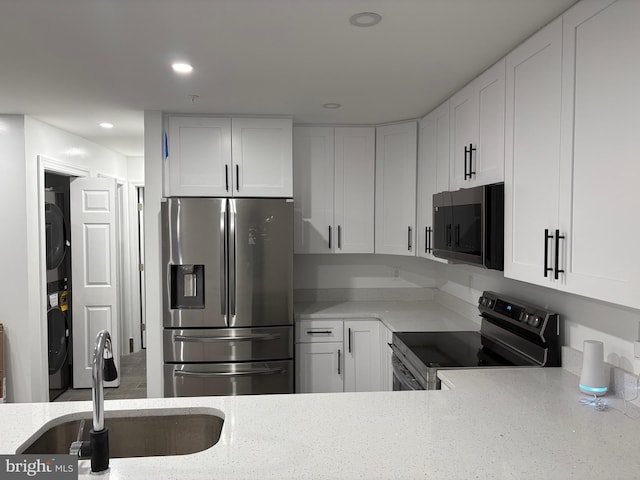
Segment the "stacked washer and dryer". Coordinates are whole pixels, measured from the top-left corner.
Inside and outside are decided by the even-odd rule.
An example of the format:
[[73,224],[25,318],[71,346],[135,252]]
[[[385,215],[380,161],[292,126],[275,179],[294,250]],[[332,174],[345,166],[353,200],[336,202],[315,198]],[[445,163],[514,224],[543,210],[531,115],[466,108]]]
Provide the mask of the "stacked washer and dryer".
[[71,386],[71,294],[70,290],[71,280],[71,267],[69,215],[69,177],[45,173],[45,219],[47,287],[48,366],[49,370],[49,398],[51,402]]

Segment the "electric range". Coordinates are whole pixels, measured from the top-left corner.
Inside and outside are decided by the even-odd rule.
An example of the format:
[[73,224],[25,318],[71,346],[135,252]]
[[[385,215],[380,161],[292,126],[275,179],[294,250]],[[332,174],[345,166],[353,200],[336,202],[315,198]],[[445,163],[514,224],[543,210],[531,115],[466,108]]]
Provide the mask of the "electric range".
[[394,375],[394,390],[440,389],[440,381],[437,377],[437,370],[454,369],[516,367],[537,367],[560,366],[559,317],[556,313],[486,290],[479,299],[478,308],[482,318],[480,331],[400,332],[394,333],[392,342]]

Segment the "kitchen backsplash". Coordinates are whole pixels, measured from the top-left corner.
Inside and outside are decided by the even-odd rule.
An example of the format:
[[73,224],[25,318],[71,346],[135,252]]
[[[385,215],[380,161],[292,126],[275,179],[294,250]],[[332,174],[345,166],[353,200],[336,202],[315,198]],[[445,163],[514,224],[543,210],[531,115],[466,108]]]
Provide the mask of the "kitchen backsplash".
[[433,300],[435,289],[431,288],[325,288],[321,289],[294,289],[294,303],[313,302],[333,302],[356,301],[412,301]]

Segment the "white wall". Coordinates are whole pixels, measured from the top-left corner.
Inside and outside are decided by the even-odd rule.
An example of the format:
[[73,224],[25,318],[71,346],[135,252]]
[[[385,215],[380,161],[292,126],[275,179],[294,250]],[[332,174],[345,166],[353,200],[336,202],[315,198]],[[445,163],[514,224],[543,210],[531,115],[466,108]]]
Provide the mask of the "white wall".
[[127,167],[127,177],[130,182],[138,184],[144,184],[144,156],[140,157],[127,157],[126,161]]
[[31,370],[29,353],[32,343],[28,322],[29,314],[29,280],[26,269],[28,253],[26,246],[27,231],[25,198],[26,194],[26,176],[24,147],[24,117],[19,115],[1,115],[0,120],[0,166],[2,173],[0,177],[0,218],[3,233],[0,237],[0,263],[2,270],[0,277],[0,290],[4,293],[5,305],[0,312],[0,321],[5,327],[5,374],[7,378],[7,401],[14,401],[18,399],[29,399],[31,395],[31,385],[29,381]]
[[162,374],[163,362],[162,339],[162,291],[161,287],[160,206],[163,189],[163,138],[162,115],[159,111],[144,111],[145,147],[144,169],[145,173],[145,211],[144,220],[145,242],[145,271],[146,283],[145,287],[146,305],[147,349],[147,394],[148,398],[163,397],[163,379]]
[[3,236],[0,262],[3,266],[2,287],[4,292],[10,295],[11,309],[0,318],[7,324],[9,367],[7,371],[8,387],[8,402],[48,401],[47,333],[45,293],[46,281],[41,275],[41,266],[44,260],[39,221],[41,210],[38,179],[38,156],[43,156],[69,166],[88,171],[91,176],[103,175],[127,179],[126,158],[120,154],[27,116],[0,116],[2,140],[0,146],[3,170],[2,183],[2,223],[10,228],[11,235]]
[[325,255],[319,254],[294,255],[294,289],[363,288],[414,288],[435,287],[439,286],[437,279],[437,263],[409,257],[389,255],[349,254],[342,255],[330,254]]

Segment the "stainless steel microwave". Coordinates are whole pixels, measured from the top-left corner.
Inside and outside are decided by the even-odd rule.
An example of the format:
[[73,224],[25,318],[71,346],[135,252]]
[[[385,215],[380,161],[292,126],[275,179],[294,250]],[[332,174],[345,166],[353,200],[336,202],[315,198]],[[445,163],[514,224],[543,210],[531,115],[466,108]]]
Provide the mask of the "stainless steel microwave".
[[504,270],[504,183],[497,183],[449,192],[441,192],[433,196],[433,255],[460,263],[467,263],[490,269]]

